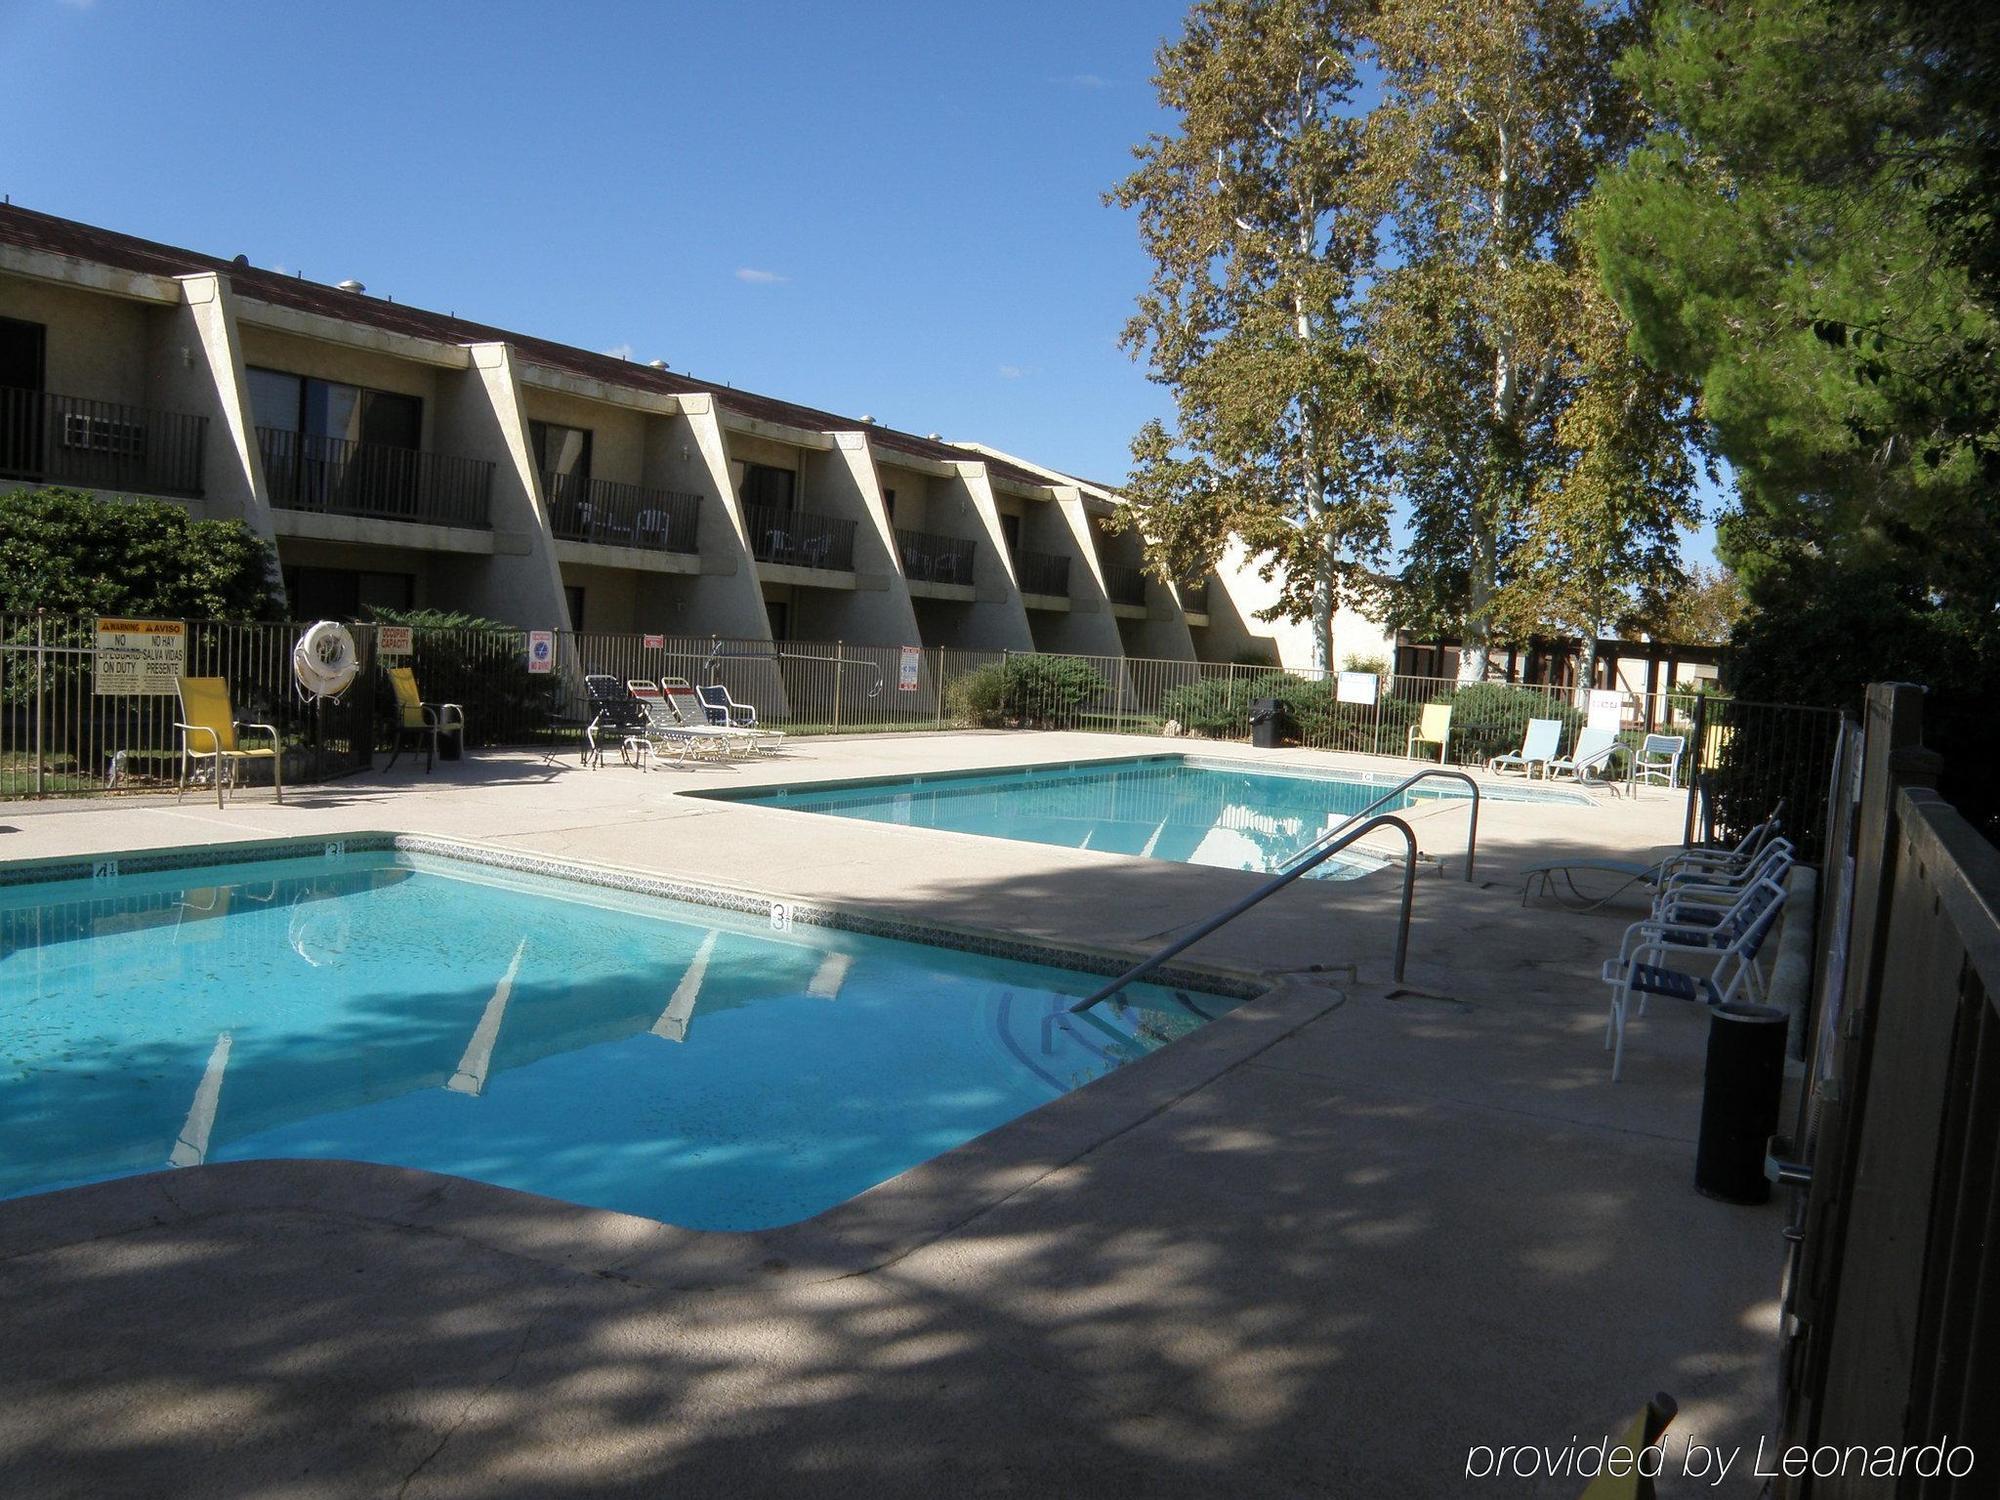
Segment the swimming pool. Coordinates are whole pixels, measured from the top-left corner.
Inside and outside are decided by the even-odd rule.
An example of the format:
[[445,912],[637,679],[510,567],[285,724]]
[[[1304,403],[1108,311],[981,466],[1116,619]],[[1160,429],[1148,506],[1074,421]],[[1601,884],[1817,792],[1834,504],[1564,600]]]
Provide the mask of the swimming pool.
[[[845,817],[1250,871],[1276,871],[1332,827],[1365,807],[1403,778],[1341,773],[1286,772],[1247,768],[1242,763],[1175,755],[828,784],[689,794]],[[1521,786],[1481,787],[1482,796],[1499,800],[1591,805],[1581,794]],[[1463,783],[1439,780],[1420,784],[1383,805],[1389,813],[1433,799],[1469,799]],[[1312,873],[1316,878],[1351,879],[1381,866],[1382,861],[1359,851],[1334,857]]]
[[758,1229],[801,1220],[1157,1048],[1237,1002],[1205,992],[1135,986],[1128,1004],[1071,1018],[1066,1006],[1100,982],[1096,975],[821,925],[772,930],[781,914],[732,910],[398,850],[329,846],[317,855],[0,886],[0,1198],[176,1165],[276,1157],[346,1158],[429,1169],[697,1228]]

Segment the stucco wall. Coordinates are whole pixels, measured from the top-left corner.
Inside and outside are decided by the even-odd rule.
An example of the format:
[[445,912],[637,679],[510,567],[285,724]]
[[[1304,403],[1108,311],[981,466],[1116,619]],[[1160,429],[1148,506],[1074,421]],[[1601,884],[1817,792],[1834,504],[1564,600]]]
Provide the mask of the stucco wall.
[[58,394],[144,406],[154,404],[148,386],[148,362],[155,328],[167,310],[139,302],[13,276],[0,276],[0,316],[42,324],[45,329],[44,389]]

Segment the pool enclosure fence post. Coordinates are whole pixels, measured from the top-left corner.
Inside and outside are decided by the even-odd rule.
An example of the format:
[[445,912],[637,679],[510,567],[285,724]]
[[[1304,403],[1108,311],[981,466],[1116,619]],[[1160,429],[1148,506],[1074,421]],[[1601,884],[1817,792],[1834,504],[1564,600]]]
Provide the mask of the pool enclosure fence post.
[[844,643],[836,641],[835,648],[833,682],[833,697],[831,721],[832,732],[838,734],[841,727],[841,703],[843,684],[843,671]]
[[1691,736],[1691,763],[1688,779],[1688,793],[1683,836],[1684,848],[1693,846],[1697,816],[1697,809],[1704,766],[1705,733],[1707,694],[1696,696]]
[[35,716],[35,754],[34,787],[36,796],[44,795],[44,660],[44,611],[38,607],[36,616]]

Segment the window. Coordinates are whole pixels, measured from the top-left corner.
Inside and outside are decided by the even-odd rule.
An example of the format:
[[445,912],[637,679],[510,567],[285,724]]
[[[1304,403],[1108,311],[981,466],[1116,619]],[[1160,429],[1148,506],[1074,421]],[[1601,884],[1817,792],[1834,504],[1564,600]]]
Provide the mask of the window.
[[541,421],[531,421],[529,425],[531,448],[534,461],[542,474],[562,479],[587,480],[591,472],[592,434],[589,430]]
[[1022,517],[1014,514],[1003,514],[999,517],[1000,527],[1009,555],[1018,555],[1020,548]]
[[9,318],[0,318],[0,388],[40,392],[43,385],[43,365],[45,346],[45,328],[41,324]]
[[784,642],[790,640],[789,623],[789,605],[784,602],[767,600],[765,604],[773,641]]
[[255,425],[313,437],[410,449],[421,447],[422,403],[419,398],[251,366],[246,373]]
[[292,616],[299,619],[330,619],[352,621],[366,617],[373,608],[408,610],[414,606],[415,578],[410,574],[299,566],[284,568],[283,579]]
[[573,631],[581,631],[585,629],[584,617],[585,591],[581,585],[566,585],[563,590],[569,617],[569,628]]
[[883,492],[885,514],[887,519],[893,523],[895,517],[896,491],[892,488],[885,488]]
[[789,512],[793,507],[796,477],[792,471],[755,463],[744,464],[740,490],[741,502],[747,507],[762,507],[781,512]]

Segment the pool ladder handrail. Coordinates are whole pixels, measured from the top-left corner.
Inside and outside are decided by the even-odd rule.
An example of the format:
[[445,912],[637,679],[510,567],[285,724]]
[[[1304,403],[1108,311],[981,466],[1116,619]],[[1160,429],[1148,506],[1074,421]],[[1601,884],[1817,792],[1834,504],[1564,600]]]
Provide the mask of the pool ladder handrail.
[[1352,814],[1328,831],[1294,858],[1301,859],[1311,856],[1321,841],[1338,836],[1357,820],[1368,816],[1387,802],[1421,781],[1432,778],[1463,780],[1472,792],[1465,879],[1468,884],[1474,879],[1477,835],[1482,794],[1477,781],[1464,771],[1439,767],[1429,767],[1409,776],[1363,808]]
[[1319,847],[1244,898],[1161,949],[1069,1008],[1070,1013],[1079,1013],[1119,991],[1300,878],[1365,835],[1383,827],[1394,827],[1403,835],[1407,846],[1394,964],[1394,979],[1400,983],[1404,974],[1414,890],[1418,846],[1412,828],[1394,814],[1380,814]]

